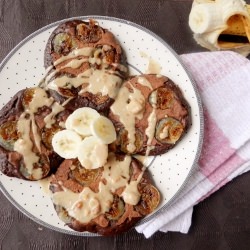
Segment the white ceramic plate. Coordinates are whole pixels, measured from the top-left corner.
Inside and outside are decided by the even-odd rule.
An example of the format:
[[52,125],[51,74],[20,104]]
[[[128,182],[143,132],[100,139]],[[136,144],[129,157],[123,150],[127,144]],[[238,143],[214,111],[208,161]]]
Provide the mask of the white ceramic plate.
[[[109,17],[91,16],[85,17],[78,17],[78,19],[88,20],[90,18],[96,19],[102,27],[109,29],[117,38],[121,44],[126,54],[131,74],[139,74],[145,72],[148,66],[148,60],[140,55],[145,54],[161,65],[161,74],[165,75],[172,79],[182,90],[184,95],[191,107],[192,125],[188,132],[180,143],[166,154],[149,159],[148,166],[156,185],[160,191],[162,196],[162,200],[159,207],[156,212],[140,222],[142,223],[166,209],[172,201],[176,198],[187,181],[192,171],[195,167],[199,156],[203,135],[203,118],[200,100],[195,85],[178,58],[175,52],[160,38],[150,31],[136,24],[123,20]],[[66,20],[63,20],[47,26],[39,30],[28,37],[13,49],[0,66],[0,108],[2,108],[18,90],[28,87],[36,86],[45,73],[43,66],[43,59],[45,46],[50,35],[57,25]],[[33,182],[10,178],[0,174],[0,186],[2,191],[11,202],[20,210],[29,217],[42,225],[61,232],[77,235],[90,236],[95,234],[75,232],[66,226],[58,218],[54,210],[51,200],[43,191],[38,182]]]

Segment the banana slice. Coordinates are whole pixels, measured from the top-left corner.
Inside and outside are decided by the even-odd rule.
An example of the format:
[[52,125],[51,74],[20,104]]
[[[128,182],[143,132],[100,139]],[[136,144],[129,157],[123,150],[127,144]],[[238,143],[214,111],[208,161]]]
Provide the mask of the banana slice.
[[194,38],[198,44],[211,50],[212,51],[214,51],[220,49],[220,48],[217,41],[220,34],[222,33],[223,29],[221,30],[217,29],[219,30],[217,30],[213,32],[209,32],[201,35],[202,34],[194,34]]
[[221,29],[222,27],[226,28],[226,25],[224,21],[223,23],[223,19],[221,13],[221,6],[214,3],[206,3],[202,4],[198,4],[193,6],[190,13],[189,18],[189,25],[191,29],[194,33],[199,34],[206,32],[210,32],[217,29]]
[[96,120],[95,119],[91,125],[91,130],[93,135],[98,138],[101,142],[105,144],[109,144],[115,141],[116,139],[116,133],[115,128],[112,122],[107,118],[103,116],[99,116]]
[[236,0],[238,1],[232,0],[217,0],[216,3],[219,7],[220,5],[222,9],[221,15],[225,23],[231,16],[236,15],[241,15],[247,17],[249,17],[249,14],[247,10],[245,1],[241,0]]
[[89,136],[84,139],[79,146],[78,153],[78,159],[82,166],[87,169],[95,169],[104,166],[107,160],[108,154],[108,147],[107,145],[102,143],[99,139],[94,136]]
[[82,140],[81,136],[76,133],[76,132],[69,130],[63,130],[58,132],[53,136],[52,141],[52,145],[55,152],[62,157],[66,159],[70,159],[75,158],[78,156],[78,150],[80,143],[81,145]]
[[87,107],[83,107],[76,110],[67,118],[65,125],[67,130],[72,130],[85,137],[85,136],[89,136],[92,135],[90,126],[92,122],[100,116],[100,115],[97,111],[91,108]]

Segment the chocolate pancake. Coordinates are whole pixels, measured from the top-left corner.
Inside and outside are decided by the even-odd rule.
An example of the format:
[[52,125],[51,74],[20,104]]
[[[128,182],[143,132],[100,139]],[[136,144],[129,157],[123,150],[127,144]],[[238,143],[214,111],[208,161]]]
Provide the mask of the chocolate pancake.
[[141,219],[156,209],[160,199],[160,195],[158,191],[152,184],[149,174],[137,160],[127,155],[116,155],[111,153],[105,166],[101,168],[92,170],[88,170],[81,166],[77,160],[65,160],[58,169],[52,179],[50,186],[52,193],[52,199],[56,212],[62,221],[71,228],[77,231],[87,231],[104,235],[114,235],[128,230],[136,224]]
[[149,74],[132,77],[124,83],[114,103],[110,109],[109,117],[114,123],[119,138],[112,145],[110,149],[116,152],[122,152],[130,154],[152,155],[156,155],[164,153],[175,146],[185,133],[189,125],[190,118],[188,105],[179,87],[168,78],[160,75]]
[[76,97],[84,99],[93,104],[97,110],[104,110],[109,108],[115,97],[123,81],[127,76],[127,67],[123,65],[124,56],[120,45],[111,32],[101,27],[93,20],[86,22],[79,20],[72,20],[59,25],[52,33],[48,41],[45,51],[45,59],[44,64],[48,71],[48,73],[41,85],[49,89],[53,96],[57,101],[62,102],[69,98]]
[[0,112],[0,170],[6,175],[31,180],[36,180],[44,178],[59,166],[62,160],[52,149],[51,143],[51,139],[54,133],[63,128],[59,124],[60,120],[67,119],[62,116],[60,118],[59,114],[64,110],[64,107],[55,102],[53,98],[49,96],[47,92],[40,88],[29,88],[20,91],[4,106]]
[[74,50],[79,48],[86,47],[100,48],[104,46],[109,46],[105,54],[108,63],[120,63],[122,59],[122,51],[121,47],[111,32],[99,26],[98,23],[93,20],[87,22],[80,20],[72,20],[61,24],[54,30],[48,40],[45,51],[44,63],[45,69],[55,64],[53,63],[61,57],[67,55]]

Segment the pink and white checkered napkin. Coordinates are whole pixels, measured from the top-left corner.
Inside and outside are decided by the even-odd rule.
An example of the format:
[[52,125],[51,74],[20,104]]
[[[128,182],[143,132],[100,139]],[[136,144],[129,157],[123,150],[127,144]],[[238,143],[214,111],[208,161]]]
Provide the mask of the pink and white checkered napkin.
[[240,55],[233,52],[205,52],[201,53],[197,53],[181,55],[181,59],[187,69],[193,77],[198,87],[202,100],[204,111],[204,141],[202,150],[197,169],[193,174],[187,184],[178,197],[168,208],[156,217],[149,221],[141,225],[136,227],[137,231],[144,234],[148,238],[157,231],[178,231],[183,233],[187,233],[191,225],[193,206],[210,195],[224,185],[239,175],[250,170],[250,61]]

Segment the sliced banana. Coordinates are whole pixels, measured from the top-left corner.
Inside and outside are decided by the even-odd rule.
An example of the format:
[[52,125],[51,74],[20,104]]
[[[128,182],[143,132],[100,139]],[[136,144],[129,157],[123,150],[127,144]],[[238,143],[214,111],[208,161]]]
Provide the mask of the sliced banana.
[[79,146],[78,151],[78,159],[82,166],[87,169],[95,169],[104,166],[107,160],[108,154],[108,147],[107,145],[102,143],[99,139],[94,136],[89,136],[91,137],[86,137],[81,143]]
[[112,122],[107,118],[103,116],[99,116],[96,120],[95,119],[91,125],[91,130],[93,135],[98,138],[101,142],[105,144],[109,144],[115,141],[116,139],[116,133],[115,128]]
[[67,130],[73,130],[79,134],[85,137],[85,136],[89,136],[92,135],[90,126],[92,122],[100,116],[100,115],[97,111],[91,108],[87,107],[83,107],[76,110],[67,118],[65,125]]
[[221,33],[222,33],[223,29],[219,30],[219,29],[213,32],[209,32],[201,35],[199,34],[194,34],[194,38],[198,44],[211,50],[212,51],[214,51],[220,49],[220,48],[218,44],[218,38]]
[[219,7],[220,5],[222,9],[221,15],[225,23],[231,16],[236,15],[241,15],[247,17],[249,17],[249,14],[247,10],[245,1],[241,0],[217,0],[216,3]]
[[76,132],[69,130],[63,130],[58,132],[53,136],[52,141],[52,145],[55,152],[62,157],[66,159],[70,159],[75,158],[78,156],[78,150],[80,143],[81,145],[82,140],[81,136],[76,133]]
[[214,3],[204,3],[202,4],[198,4],[193,6],[190,13],[189,18],[189,25],[191,29],[194,33],[199,34],[207,32],[210,32],[217,29],[225,28],[227,27],[224,21],[223,20],[221,13],[221,6]]

